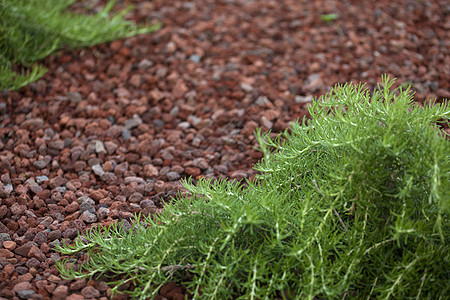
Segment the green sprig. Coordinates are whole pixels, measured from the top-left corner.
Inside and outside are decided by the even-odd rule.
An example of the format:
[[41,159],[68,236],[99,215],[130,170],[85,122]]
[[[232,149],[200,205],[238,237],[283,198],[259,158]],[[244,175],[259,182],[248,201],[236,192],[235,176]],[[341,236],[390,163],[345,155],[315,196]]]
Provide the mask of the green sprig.
[[[71,13],[67,10],[76,0],[0,0],[0,90],[8,90],[17,89],[39,79],[47,71],[44,67],[33,64],[65,46],[72,48],[86,47],[122,38],[151,32],[159,28],[159,24],[151,26],[141,26],[124,19],[125,15],[132,7],[115,14],[110,13],[115,1],[109,1],[101,11],[94,15],[84,15]],[[14,70],[13,65],[23,70],[18,72]]]
[[113,224],[108,228],[90,230],[72,245],[63,244],[58,250],[69,255],[82,251],[88,253],[88,259],[81,263],[81,269],[74,269],[63,260],[56,264],[65,278],[72,278],[114,274],[134,283],[137,288],[129,292],[133,297],[143,299],[155,296],[162,285],[170,281],[181,282],[196,299],[312,299],[323,298],[444,299],[449,293],[450,253],[448,244],[449,226],[450,177],[449,140],[435,122],[448,123],[450,113],[447,101],[421,107],[414,103],[409,89],[392,89],[394,82],[384,75],[381,85],[371,94],[361,85],[337,85],[331,92],[313,103],[309,108],[312,119],[293,123],[290,129],[274,140],[258,131],[256,135],[265,157],[254,168],[260,172],[255,181],[243,183],[201,179],[195,186],[188,180],[183,180],[184,187],[191,192],[191,196],[179,196],[167,206],[162,213],[147,218],[137,217],[133,230],[125,231]]

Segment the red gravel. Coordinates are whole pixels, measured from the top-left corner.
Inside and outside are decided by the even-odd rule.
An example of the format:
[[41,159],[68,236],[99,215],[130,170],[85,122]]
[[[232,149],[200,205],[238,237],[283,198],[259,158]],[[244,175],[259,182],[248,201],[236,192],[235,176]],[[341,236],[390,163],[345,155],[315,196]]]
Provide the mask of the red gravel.
[[[128,16],[138,21],[161,21],[164,27],[156,33],[122,40],[80,51],[62,51],[43,62],[50,70],[41,80],[18,91],[0,94],[0,299],[106,299],[109,291],[104,281],[62,280],[53,262],[60,257],[51,247],[63,239],[73,240],[79,231],[95,224],[130,218],[135,211],[153,214],[163,209],[161,198],[168,199],[180,187],[179,179],[188,176],[244,178],[253,176],[252,166],[262,155],[252,148],[257,145],[252,133],[257,126],[277,132],[286,128],[290,122],[306,114],[306,105],[313,96],[325,93],[337,82],[366,81],[372,89],[383,73],[399,78],[398,83],[412,83],[418,102],[430,98],[450,98],[450,38],[450,6],[447,1],[386,0],[368,1],[284,0],[262,1],[242,0],[202,1],[156,0],[135,2],[136,9]],[[164,288],[159,299],[181,299],[183,289],[173,284]],[[331,13],[339,14],[339,19],[328,23],[319,16]]]

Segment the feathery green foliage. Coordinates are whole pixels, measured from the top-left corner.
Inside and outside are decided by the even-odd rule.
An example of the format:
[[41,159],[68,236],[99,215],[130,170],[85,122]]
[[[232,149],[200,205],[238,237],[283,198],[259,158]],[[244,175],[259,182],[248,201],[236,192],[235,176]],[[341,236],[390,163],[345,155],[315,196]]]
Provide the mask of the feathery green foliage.
[[450,274],[448,237],[449,233],[450,167],[448,138],[435,122],[448,122],[450,112],[447,102],[421,107],[414,104],[410,90],[391,90],[394,81],[385,76],[380,87],[372,95],[361,85],[337,85],[331,93],[314,102],[310,108],[311,120],[291,124],[291,128],[274,140],[267,135],[258,134],[266,155],[255,168],[260,174],[257,180],[243,185],[235,182],[203,180],[194,185],[185,179],[183,183],[192,196],[178,196],[161,214],[148,218],[137,217],[131,230],[126,230],[116,223],[107,228],[87,231],[84,239],[78,239],[74,245],[63,244],[57,249],[68,256],[83,251],[89,258],[76,269],[64,259],[56,263],[64,278],[88,277],[102,274],[122,277],[117,283],[129,281],[138,287],[129,293],[140,300],[155,296],[162,284],[171,281],[181,282],[189,289],[195,299],[272,299],[278,297],[285,299],[346,298],[444,299],[450,294],[448,280]]
[[[66,9],[76,1],[74,0],[0,0],[0,90],[16,89],[35,81],[46,72],[46,68],[32,63],[44,58],[57,50],[67,46],[71,48],[86,47],[122,38],[150,32],[157,29],[159,25],[147,27],[137,25],[124,19],[125,14],[129,11],[129,8],[111,16],[109,14],[115,2],[110,0],[103,10],[94,15],[81,15],[72,13]],[[13,68],[15,66],[29,68],[29,71],[16,72]]]

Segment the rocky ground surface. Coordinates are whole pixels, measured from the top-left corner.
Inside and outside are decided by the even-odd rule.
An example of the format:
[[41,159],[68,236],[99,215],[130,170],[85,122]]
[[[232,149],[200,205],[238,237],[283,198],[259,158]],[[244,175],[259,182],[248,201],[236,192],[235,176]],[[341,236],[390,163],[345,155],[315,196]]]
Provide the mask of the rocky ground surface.
[[[61,256],[51,248],[63,240],[72,241],[80,231],[98,224],[108,224],[115,220],[129,220],[134,213],[153,214],[163,209],[164,203],[180,189],[179,179],[191,176],[246,178],[253,176],[252,166],[261,157],[253,133],[257,127],[278,132],[288,127],[290,122],[307,114],[307,105],[314,96],[326,93],[336,83],[365,81],[372,90],[384,72],[398,78],[398,84],[412,84],[419,102],[432,98],[450,98],[450,4],[446,1],[409,0],[389,1],[275,0],[269,1],[235,0],[157,0],[153,1],[134,1],[135,8],[128,16],[136,21],[161,22],[163,26],[158,32],[77,51],[64,50],[44,61],[49,71],[41,80],[18,91],[0,93],[0,299],[107,299],[109,287],[101,280],[63,280],[53,264]],[[161,289],[159,299],[184,299],[182,288],[172,283]],[[97,9],[105,2],[91,1]],[[132,2],[117,1],[123,6]]]

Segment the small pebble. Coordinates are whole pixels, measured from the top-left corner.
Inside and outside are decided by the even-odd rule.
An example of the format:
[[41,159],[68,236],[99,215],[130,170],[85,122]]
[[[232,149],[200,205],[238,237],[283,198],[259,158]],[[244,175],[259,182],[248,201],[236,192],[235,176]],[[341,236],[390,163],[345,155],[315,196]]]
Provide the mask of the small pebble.
[[107,217],[107,216],[110,212],[110,210],[108,208],[104,207],[100,207],[97,211],[97,216],[99,220],[101,220]]
[[35,167],[38,169],[42,169],[46,167],[47,165],[48,164],[44,161],[42,160],[38,160],[34,162],[33,165]]
[[85,213],[83,212],[87,211],[91,213],[95,213],[96,209],[95,208],[90,202],[86,201],[82,203],[81,203],[79,207],[80,214],[81,213]]
[[68,92],[67,95],[66,94],[68,100],[73,103],[78,103],[82,101],[82,97],[80,93],[78,92]]
[[92,169],[95,175],[96,174],[98,176],[102,176],[105,172],[102,167],[101,165],[97,164],[93,166],[92,165]]
[[123,140],[128,141],[131,137],[131,133],[129,129],[123,129],[121,133],[121,135],[123,139]]
[[96,153],[101,154],[106,154],[106,150],[104,145],[102,141],[96,140],[95,143],[95,149]]
[[80,217],[80,221],[81,220],[87,223],[92,223],[97,222],[97,216],[94,214],[86,210],[87,211],[84,211]]
[[124,124],[125,129],[130,130],[134,128],[135,128],[141,124],[142,124],[142,119],[138,116],[140,115],[135,114],[134,113],[133,118],[125,120],[125,126]]
[[155,189],[156,193],[159,193],[164,192],[165,188],[165,185],[163,181],[159,180],[154,183],[154,191]]
[[250,85],[246,83],[242,83],[241,85],[241,89],[247,92],[249,92],[253,91],[253,87]]
[[48,177],[44,175],[42,176],[36,176],[35,179],[36,183],[40,184],[48,180]]
[[0,242],[6,241],[10,241],[11,240],[11,236],[7,233],[0,233]]
[[312,96],[302,96],[296,95],[294,99],[295,103],[309,103],[313,101],[313,100]]
[[167,177],[169,181],[175,181],[181,178],[180,174],[178,172],[172,171],[173,172],[169,172],[166,174],[166,178]]
[[33,290],[21,290],[17,292],[18,297],[21,299],[28,299],[32,297],[35,293],[35,291]]
[[202,58],[201,56],[196,54],[192,54],[189,58],[192,62],[197,63],[199,63],[200,62]]

